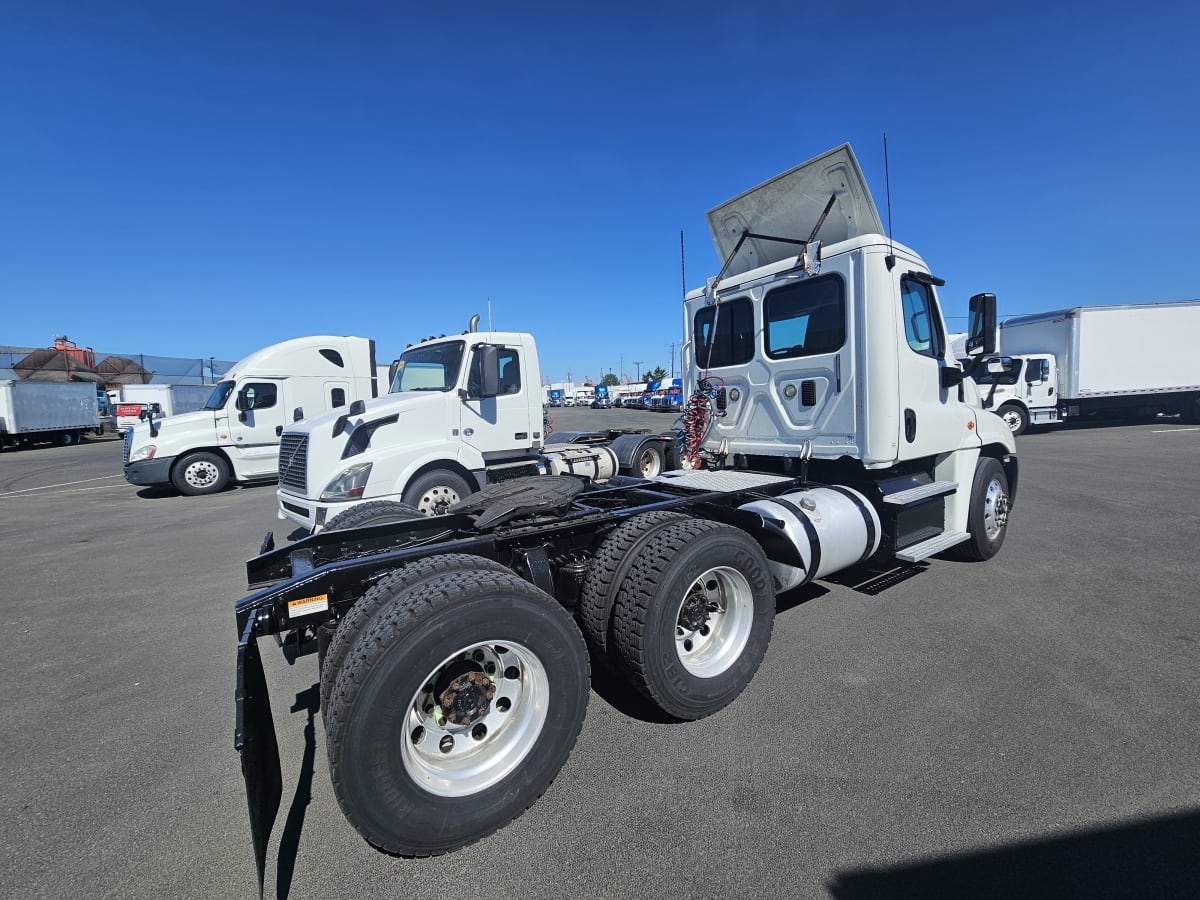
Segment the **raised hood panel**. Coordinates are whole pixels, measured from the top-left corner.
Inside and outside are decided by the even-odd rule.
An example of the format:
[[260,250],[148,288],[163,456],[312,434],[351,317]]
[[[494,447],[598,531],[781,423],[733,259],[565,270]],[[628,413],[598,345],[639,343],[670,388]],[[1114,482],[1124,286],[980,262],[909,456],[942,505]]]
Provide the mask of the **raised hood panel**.
[[[883,226],[861,170],[848,142],[765,182],[710,210],[706,215],[717,253],[723,265],[743,233],[748,232],[798,240],[807,240],[832,195],[837,198],[816,237],[824,246],[864,234],[883,233]],[[747,239],[725,275],[734,275],[797,255],[800,247],[775,241]]]

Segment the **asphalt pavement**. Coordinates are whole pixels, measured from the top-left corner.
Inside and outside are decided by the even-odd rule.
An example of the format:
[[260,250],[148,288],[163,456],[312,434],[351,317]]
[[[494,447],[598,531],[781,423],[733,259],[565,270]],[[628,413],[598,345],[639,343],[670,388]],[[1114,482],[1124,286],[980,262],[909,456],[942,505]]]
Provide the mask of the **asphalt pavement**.
[[[346,823],[332,795],[316,698],[316,658],[289,665],[269,641],[263,647],[283,765],[284,796],[268,855],[267,896],[299,898],[508,896],[513,897],[1192,897],[1200,895],[1200,628],[1196,559],[1200,522],[1200,430],[1166,419],[1130,425],[1055,428],[1020,437],[1021,483],[1005,547],[993,561],[971,564],[938,559],[872,583],[859,571],[781,596],[770,650],[754,681],[732,706],[699,723],[665,724],[613,677],[598,677],[577,749],[544,798],[504,830],[464,850],[435,859],[404,860],[377,853]],[[62,898],[251,898],[256,892],[245,800],[232,734],[236,636],[232,605],[245,591],[244,566],[267,530],[290,531],[276,516],[274,487],[239,488],[206,498],[132,487],[120,475],[120,441],[110,438],[0,454],[0,558],[4,589],[2,679],[0,896]],[[671,415],[617,410],[555,409],[560,431],[616,425],[669,428]]]

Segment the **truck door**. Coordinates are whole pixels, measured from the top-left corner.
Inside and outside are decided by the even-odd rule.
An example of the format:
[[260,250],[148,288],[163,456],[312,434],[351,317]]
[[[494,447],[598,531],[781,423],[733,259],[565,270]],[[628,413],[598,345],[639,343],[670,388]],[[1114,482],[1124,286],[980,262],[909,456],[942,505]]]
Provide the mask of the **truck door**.
[[533,442],[532,432],[541,432],[541,422],[532,423],[530,419],[530,391],[540,392],[540,385],[525,385],[519,348],[514,347],[501,347],[498,352],[500,375],[500,393],[497,397],[480,398],[479,351],[473,354],[468,378],[467,397],[461,406],[460,433],[464,442],[474,447],[487,459],[510,454],[514,451],[529,448]]
[[241,384],[234,399],[236,411],[231,413],[227,434],[221,442],[228,450],[238,476],[242,479],[269,476],[276,472],[280,434],[285,421],[286,399],[284,395],[284,383],[272,381],[252,381]]
[[931,456],[957,449],[972,434],[966,426],[974,417],[959,400],[958,385],[943,386],[941,370],[946,366],[944,358],[947,340],[933,286],[919,276],[910,274],[900,276],[898,305],[903,326],[898,337],[902,342],[898,349],[898,376],[901,411],[898,440],[898,460],[912,459]]
[[1023,382],[1025,396],[1028,406],[1033,409],[1050,408],[1057,404],[1056,387],[1056,378],[1051,358],[1036,357],[1026,360]]

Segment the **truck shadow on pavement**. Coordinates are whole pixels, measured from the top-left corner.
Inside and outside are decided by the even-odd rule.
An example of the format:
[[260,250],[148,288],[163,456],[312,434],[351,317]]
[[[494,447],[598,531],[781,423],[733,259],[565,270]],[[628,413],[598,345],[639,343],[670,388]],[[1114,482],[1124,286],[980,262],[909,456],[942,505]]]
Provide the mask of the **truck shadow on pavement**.
[[276,898],[284,900],[289,896],[306,810],[312,799],[312,785],[316,751],[315,720],[320,704],[319,684],[315,684],[306,690],[297,694],[294,703],[289,711],[293,713],[305,713],[307,717],[304,727],[304,751],[295,790],[280,839],[277,862],[276,883]]
[[834,900],[890,900],[894,898],[1021,898],[1027,900],[1074,898],[1193,898],[1200,895],[1200,812],[1191,812],[1080,832],[997,848],[887,867],[858,869],[836,874],[827,887]]

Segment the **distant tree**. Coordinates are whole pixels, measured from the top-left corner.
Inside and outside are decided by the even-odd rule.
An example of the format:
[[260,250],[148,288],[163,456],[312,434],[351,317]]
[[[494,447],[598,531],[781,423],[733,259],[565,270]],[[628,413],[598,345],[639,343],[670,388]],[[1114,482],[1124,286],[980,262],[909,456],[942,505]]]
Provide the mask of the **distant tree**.
[[605,374],[600,383],[607,386],[614,386],[619,385],[620,382],[618,377],[614,374],[612,372]]
[[667,377],[667,372],[661,365],[650,371],[644,374],[647,381],[661,381]]

